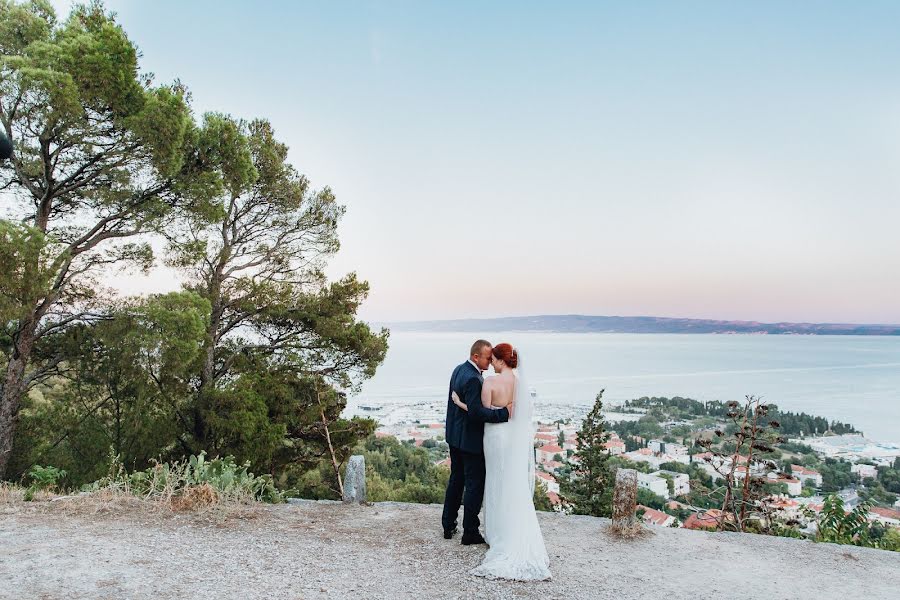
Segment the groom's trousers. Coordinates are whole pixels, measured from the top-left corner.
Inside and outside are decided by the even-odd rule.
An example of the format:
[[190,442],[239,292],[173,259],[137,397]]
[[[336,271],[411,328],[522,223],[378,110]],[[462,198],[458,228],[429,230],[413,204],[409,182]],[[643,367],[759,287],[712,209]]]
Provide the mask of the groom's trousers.
[[465,452],[455,447],[450,446],[451,471],[445,496],[442,524],[445,530],[453,530],[457,524],[458,513],[461,503],[464,507],[463,529],[464,533],[478,533],[480,522],[478,515],[481,509],[483,499],[485,482],[485,459],[483,453],[476,454]]

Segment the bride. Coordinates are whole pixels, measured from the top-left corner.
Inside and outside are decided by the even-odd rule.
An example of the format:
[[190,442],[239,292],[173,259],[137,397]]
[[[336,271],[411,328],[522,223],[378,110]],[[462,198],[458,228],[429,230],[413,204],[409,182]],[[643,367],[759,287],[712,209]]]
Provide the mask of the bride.
[[[507,343],[502,343],[493,348],[492,365],[497,375],[486,379],[482,389],[482,404],[487,408],[508,407],[510,414],[509,423],[485,424],[483,443],[486,468],[486,477],[484,499],[485,539],[490,546],[481,565],[470,571],[475,575],[516,580],[545,580],[550,578],[549,560],[533,503],[535,465],[534,461],[533,402],[522,374],[517,350]],[[466,410],[466,406],[454,392],[452,399],[461,409]]]

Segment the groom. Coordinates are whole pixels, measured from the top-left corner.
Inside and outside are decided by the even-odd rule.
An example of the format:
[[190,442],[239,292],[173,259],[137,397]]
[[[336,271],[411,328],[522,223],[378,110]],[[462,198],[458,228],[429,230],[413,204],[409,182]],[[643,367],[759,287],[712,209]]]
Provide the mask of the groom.
[[[486,543],[479,531],[480,522],[478,517],[482,504],[485,482],[485,463],[483,447],[484,422],[500,423],[509,421],[509,412],[505,407],[497,410],[484,408],[481,401],[483,379],[482,374],[491,365],[492,349],[491,344],[484,340],[478,340],[471,346],[470,359],[456,367],[450,379],[446,420],[446,440],[449,446],[451,470],[445,497],[442,521],[445,539],[450,539],[456,531],[458,513],[461,503],[464,508],[462,545]],[[467,406],[467,411],[459,409],[450,397],[454,391]]]

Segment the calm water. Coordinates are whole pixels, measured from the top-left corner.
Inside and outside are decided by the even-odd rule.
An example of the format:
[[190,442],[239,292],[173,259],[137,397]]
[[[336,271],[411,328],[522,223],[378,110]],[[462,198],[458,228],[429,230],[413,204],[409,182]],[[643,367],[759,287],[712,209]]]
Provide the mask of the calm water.
[[[786,410],[802,411],[853,424],[871,438],[881,441],[900,441],[900,337],[643,334],[570,334],[518,332],[485,336],[496,344],[504,340],[518,346],[530,385],[538,392],[538,404],[589,406],[600,389],[605,388],[605,400],[616,402],[642,396],[681,396],[704,400],[743,399],[745,394],[756,394]],[[381,404],[443,401],[450,372],[464,359],[477,334],[396,332],[391,335],[389,354],[375,377],[366,383],[356,401]]]

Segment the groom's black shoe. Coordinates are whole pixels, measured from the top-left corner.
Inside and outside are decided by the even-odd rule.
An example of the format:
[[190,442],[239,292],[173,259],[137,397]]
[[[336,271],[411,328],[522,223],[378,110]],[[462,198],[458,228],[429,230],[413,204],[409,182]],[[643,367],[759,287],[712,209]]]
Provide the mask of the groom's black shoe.
[[444,529],[444,539],[451,539],[456,532],[457,532],[457,528],[455,527],[452,529]]
[[461,543],[464,545],[469,545],[486,544],[485,540],[479,532],[469,533],[467,532],[463,534]]

